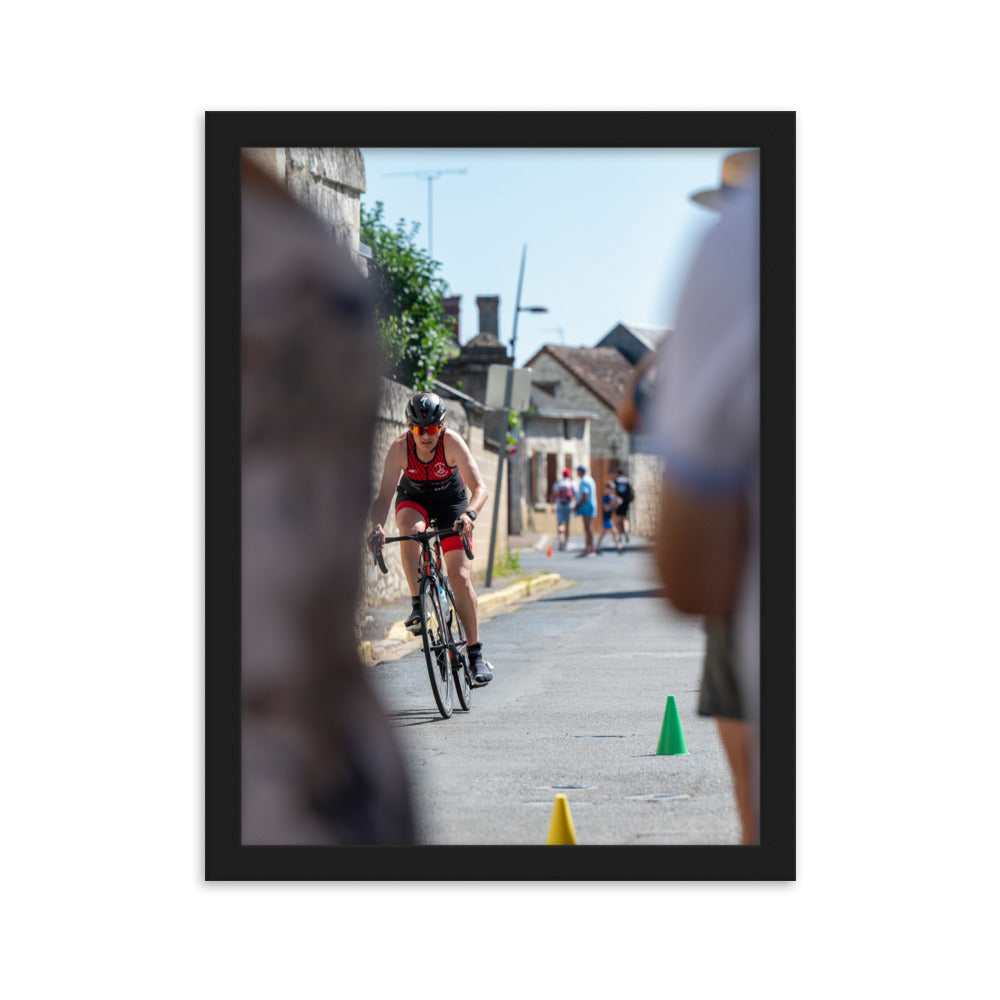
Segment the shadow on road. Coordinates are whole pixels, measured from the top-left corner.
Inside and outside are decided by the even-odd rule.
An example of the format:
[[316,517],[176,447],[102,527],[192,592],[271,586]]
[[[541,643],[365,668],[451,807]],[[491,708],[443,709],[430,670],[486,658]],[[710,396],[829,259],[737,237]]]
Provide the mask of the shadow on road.
[[565,596],[556,596],[548,598],[539,598],[537,603],[546,603],[560,601],[601,600],[639,598],[650,598],[665,599],[663,589],[650,589],[642,591],[632,591],[569,595]]
[[[407,727],[440,721],[447,722],[436,709],[411,709],[387,713],[387,717],[392,724]],[[464,714],[457,711],[456,714]]]

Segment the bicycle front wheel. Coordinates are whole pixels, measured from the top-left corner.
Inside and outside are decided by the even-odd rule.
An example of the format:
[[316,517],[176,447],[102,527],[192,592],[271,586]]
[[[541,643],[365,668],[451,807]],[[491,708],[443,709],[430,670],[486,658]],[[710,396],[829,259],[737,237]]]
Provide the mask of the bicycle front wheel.
[[446,618],[446,622],[450,623],[450,655],[456,693],[460,708],[464,711],[469,711],[471,707],[472,691],[466,648],[466,638],[462,624],[455,607],[454,597],[449,583],[445,582],[445,600],[443,606]]
[[434,699],[442,716],[447,719],[452,715],[451,686],[450,635],[448,627],[446,602],[442,601],[436,580],[426,576],[420,588],[420,603],[424,626],[423,635],[424,651]]

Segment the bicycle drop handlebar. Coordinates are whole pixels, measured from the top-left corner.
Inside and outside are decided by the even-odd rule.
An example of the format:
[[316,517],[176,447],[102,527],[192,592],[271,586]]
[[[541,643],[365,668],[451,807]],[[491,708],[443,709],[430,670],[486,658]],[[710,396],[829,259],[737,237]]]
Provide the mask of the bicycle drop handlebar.
[[[457,535],[461,537],[464,550],[470,561],[474,558],[467,535],[452,528],[446,529],[437,528],[402,536],[385,537],[385,544],[409,540],[424,544],[428,543],[435,538],[443,539]],[[384,575],[389,572],[382,557],[382,546],[376,547],[374,533],[369,538],[369,547],[372,553],[374,562]]]

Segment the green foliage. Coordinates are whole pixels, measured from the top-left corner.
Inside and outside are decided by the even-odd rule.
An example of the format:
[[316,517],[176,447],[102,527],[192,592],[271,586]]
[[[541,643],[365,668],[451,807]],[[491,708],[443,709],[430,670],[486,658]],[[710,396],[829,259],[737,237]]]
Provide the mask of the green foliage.
[[511,410],[508,415],[508,430],[506,434],[506,444],[511,445],[518,443],[514,432],[521,426],[521,419],[517,412]]
[[508,550],[506,553],[495,560],[493,570],[495,576],[506,576],[519,573],[521,569],[520,562],[520,552],[516,550]]
[[370,246],[380,289],[380,299],[376,312],[387,372],[391,377],[416,389],[430,389],[436,376],[446,362],[456,351],[454,345],[453,320],[445,315],[443,303],[447,283],[436,274],[441,265],[413,243],[420,226],[415,222],[408,228],[403,218],[391,229],[383,220],[384,205],[379,200],[371,211],[361,206],[361,240]]

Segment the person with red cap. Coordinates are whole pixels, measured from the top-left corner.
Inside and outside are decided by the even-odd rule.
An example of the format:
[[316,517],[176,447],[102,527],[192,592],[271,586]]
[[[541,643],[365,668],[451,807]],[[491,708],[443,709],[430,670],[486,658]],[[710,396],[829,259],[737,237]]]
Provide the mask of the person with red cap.
[[556,514],[557,526],[557,545],[560,550],[565,550],[567,547],[574,502],[576,495],[576,489],[570,468],[564,468],[561,479],[555,482],[550,493],[550,501]]

